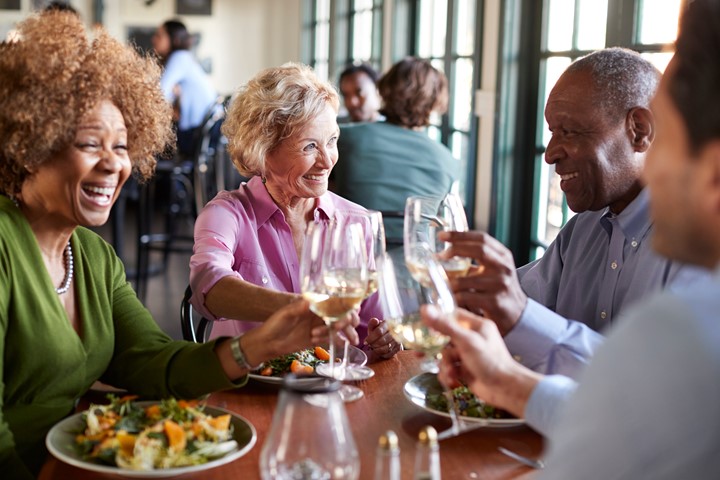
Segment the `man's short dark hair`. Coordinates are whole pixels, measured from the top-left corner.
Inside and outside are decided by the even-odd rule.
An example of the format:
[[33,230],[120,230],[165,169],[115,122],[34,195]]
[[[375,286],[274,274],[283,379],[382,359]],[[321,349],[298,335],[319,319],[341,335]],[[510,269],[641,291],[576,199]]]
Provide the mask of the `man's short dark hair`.
[[711,140],[720,138],[720,63],[718,59],[720,55],[720,0],[695,0],[690,2],[687,9],[681,19],[679,34],[676,43],[676,54],[673,61],[675,68],[670,77],[668,86],[671,99],[682,117],[688,133],[691,151],[696,153]]
[[379,79],[379,73],[368,63],[363,62],[361,63],[354,63],[347,66],[339,76],[339,82],[340,84],[345,77],[358,73],[365,73],[376,85]]

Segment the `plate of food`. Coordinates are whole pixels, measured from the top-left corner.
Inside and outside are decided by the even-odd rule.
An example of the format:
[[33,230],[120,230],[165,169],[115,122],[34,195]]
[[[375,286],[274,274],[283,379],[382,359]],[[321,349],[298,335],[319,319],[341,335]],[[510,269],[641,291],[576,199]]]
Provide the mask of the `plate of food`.
[[[275,384],[282,384],[284,376],[291,372],[301,375],[306,375],[313,374],[316,366],[329,360],[329,354],[325,346],[316,346],[316,347],[281,356],[264,363],[263,367],[254,371],[248,375],[250,378],[261,382]],[[348,363],[362,366],[366,364],[368,360],[367,356],[364,351],[354,346],[350,345],[348,349]],[[343,348],[336,348],[336,362],[342,361],[343,352]]]
[[188,401],[169,399],[158,402],[146,401],[136,402],[133,395],[120,398],[110,396],[110,405],[92,405],[85,411],[71,416],[57,423],[46,436],[46,445],[51,454],[63,462],[86,470],[123,476],[149,478],[172,477],[213,468],[230,462],[245,455],[256,444],[257,434],[252,424],[241,416],[222,409],[203,405],[197,401]]
[[[459,387],[453,390],[454,400],[458,405],[462,420],[471,423],[484,423],[489,427],[507,427],[521,425],[525,423],[523,419],[518,419],[505,411],[494,407],[480,400],[466,387]],[[448,407],[448,401],[438,380],[436,374],[426,372],[413,377],[404,384],[404,394],[414,404],[429,412],[450,418]]]

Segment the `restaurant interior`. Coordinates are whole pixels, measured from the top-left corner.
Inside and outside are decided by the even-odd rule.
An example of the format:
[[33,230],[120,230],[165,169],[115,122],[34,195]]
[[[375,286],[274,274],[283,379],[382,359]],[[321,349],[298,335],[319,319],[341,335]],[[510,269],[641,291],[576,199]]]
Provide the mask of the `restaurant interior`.
[[[155,29],[169,18],[184,22],[192,37],[191,51],[218,93],[219,111],[226,109],[237,89],[263,69],[295,61],[311,66],[318,77],[337,86],[340,73],[350,64],[367,63],[382,73],[408,55],[427,60],[447,77],[449,92],[447,113],[432,116],[426,135],[449,149],[459,166],[457,189],[470,230],[486,231],[510,249],[518,267],[541,257],[563,226],[574,216],[560,186],[561,179],[543,158],[551,137],[544,115],[545,104],[556,81],[574,60],[605,47],[624,47],[637,51],[663,72],[671,58],[683,0],[73,0],[69,2],[87,26],[101,25],[119,40],[133,44],[141,51],[152,51]],[[220,117],[207,117],[192,157],[159,167],[158,180],[125,188],[107,223],[94,229],[115,248],[138,295],[162,330],[174,339],[189,339],[180,322],[190,314],[198,321],[201,315],[186,305],[194,222],[202,208],[220,190],[231,190],[247,179],[235,171],[226,148],[228,140],[218,132]],[[380,435],[391,429],[400,437],[402,475],[393,478],[406,478],[417,466],[418,434],[428,423],[441,432],[453,428],[450,417],[438,417],[409,401],[406,380],[417,374],[421,360],[409,352],[401,352],[404,362],[381,362],[371,379],[355,383],[365,392],[362,401],[344,404],[354,430],[361,467],[361,476],[331,478],[372,478],[381,450],[376,448]],[[439,448],[444,478],[534,478],[540,466],[530,463],[543,455],[543,438],[528,427],[512,423],[444,439]],[[186,473],[183,478],[259,478],[257,468],[271,439],[274,412],[263,404],[277,401],[279,385],[258,383],[245,399],[231,392],[213,394],[213,407],[229,409],[247,418],[259,432],[242,459],[211,470]],[[0,0],[0,37],[11,35],[15,24],[51,2],[38,0]],[[107,470],[88,473],[57,462],[46,465],[40,478],[106,478]],[[498,453],[498,446],[520,455],[519,460]],[[491,452],[466,460],[470,450]],[[348,115],[340,96],[340,118]],[[400,412],[391,419],[383,411]]]

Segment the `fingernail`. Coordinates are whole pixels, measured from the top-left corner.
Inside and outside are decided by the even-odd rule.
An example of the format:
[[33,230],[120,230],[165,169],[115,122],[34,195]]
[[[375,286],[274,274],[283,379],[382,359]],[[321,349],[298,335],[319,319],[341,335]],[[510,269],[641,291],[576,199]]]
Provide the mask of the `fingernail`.
[[425,307],[425,311],[427,315],[430,319],[436,320],[440,318],[440,311],[437,306],[431,304],[427,304]]

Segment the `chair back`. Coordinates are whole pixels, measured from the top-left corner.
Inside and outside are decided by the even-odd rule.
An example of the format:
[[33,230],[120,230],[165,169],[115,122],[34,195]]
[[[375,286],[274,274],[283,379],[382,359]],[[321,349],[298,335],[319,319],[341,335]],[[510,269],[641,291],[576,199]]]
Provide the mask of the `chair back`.
[[181,319],[181,327],[183,339],[187,341],[191,341],[197,343],[204,343],[209,332],[210,320],[196,314],[193,310],[190,300],[192,293],[191,287],[187,286],[181,304],[181,309],[180,313]]
[[402,234],[398,237],[395,237],[388,235],[387,231],[394,231],[388,228],[387,219],[398,219],[398,223],[402,224],[404,217],[404,211],[390,211],[382,210],[381,213],[385,224],[386,238],[386,245],[388,250],[394,247],[399,247],[404,244],[404,240]]

